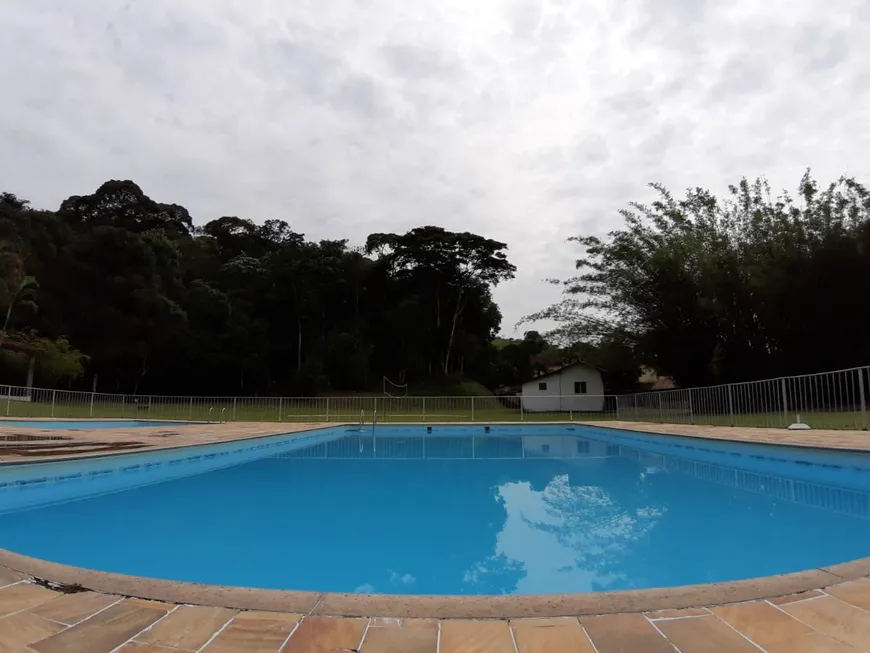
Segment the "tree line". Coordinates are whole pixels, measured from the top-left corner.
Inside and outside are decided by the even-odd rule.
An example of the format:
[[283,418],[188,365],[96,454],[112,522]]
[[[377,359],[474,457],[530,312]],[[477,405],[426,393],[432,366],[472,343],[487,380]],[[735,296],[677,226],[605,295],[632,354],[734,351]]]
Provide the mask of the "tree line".
[[584,250],[575,275],[564,281],[563,300],[526,320],[554,319],[558,326],[546,336],[559,344],[608,342],[639,362],[673,378],[684,387],[826,371],[870,364],[870,192],[854,178],[843,177],[823,187],[806,171],[795,194],[773,193],[766,179],[740,180],[723,199],[702,188],[690,189],[679,199],[662,185],[652,184],[658,198],[650,204],[632,203],[622,211],[623,225],[603,238],[581,235],[569,239]]
[[739,181],[724,198],[698,187],[678,198],[661,184],[652,184],[657,199],[649,204],[631,203],[621,211],[623,225],[602,238],[583,234],[568,239],[583,249],[576,273],[565,281],[562,301],[522,320],[529,325],[546,318],[557,325],[549,332],[528,331],[521,339],[497,338],[502,318],[490,291],[516,273],[503,242],[428,225],[402,233],[373,233],[357,248],[342,240],[309,241],[284,221],[221,217],[197,227],[185,207],[153,201],[132,181],[108,181],[91,195],[68,197],[56,211],[38,210],[9,192],[0,195],[0,382],[66,386],[115,392],[166,394],[285,395],[378,390],[384,376],[415,391],[458,392],[457,379],[473,379],[487,388],[515,387],[540,372],[575,359],[601,368],[607,392],[633,391],[645,366],[685,387],[833,370],[870,363],[870,306],[865,297],[870,281],[870,193],[859,181],[845,176],[823,187],[807,171],[794,194],[774,194],[765,179]]
[[343,240],[309,241],[283,220],[271,219],[261,224],[239,217],[220,217],[197,228],[185,207],[153,201],[132,181],[108,181],[90,195],[69,197],[56,211],[35,209],[12,193],[0,193],[0,305],[4,319],[0,333],[0,382],[22,385],[27,367],[37,386],[58,383],[106,392],[247,395],[361,391],[379,388],[384,375],[398,384],[468,377],[495,388],[500,382],[499,353],[492,343],[502,320],[490,290],[515,274],[503,242],[428,225],[401,234],[374,233],[358,248]]

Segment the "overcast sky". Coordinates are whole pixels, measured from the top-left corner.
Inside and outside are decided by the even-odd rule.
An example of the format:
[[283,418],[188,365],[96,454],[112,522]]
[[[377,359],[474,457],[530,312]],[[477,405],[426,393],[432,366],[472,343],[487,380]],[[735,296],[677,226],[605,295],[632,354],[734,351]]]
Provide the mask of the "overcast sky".
[[0,188],[28,199],[38,208],[56,208],[67,195],[92,193],[106,179],[134,179],[152,199],[186,205],[198,224],[226,214],[260,220],[280,217],[311,238],[348,238],[358,245],[374,231],[401,231],[427,224],[472,231],[507,242],[518,277],[496,290],[507,334],[519,318],[559,297],[542,279],[571,274],[577,251],[563,240],[573,234],[602,234],[622,223],[616,211],[629,201],[650,199],[647,182],[660,181],[677,191],[699,184],[719,193],[742,176],[766,175],[775,187],[793,189],[806,166],[825,183],[846,172],[867,183],[870,165],[870,4],[865,0],[413,0],[0,0]]

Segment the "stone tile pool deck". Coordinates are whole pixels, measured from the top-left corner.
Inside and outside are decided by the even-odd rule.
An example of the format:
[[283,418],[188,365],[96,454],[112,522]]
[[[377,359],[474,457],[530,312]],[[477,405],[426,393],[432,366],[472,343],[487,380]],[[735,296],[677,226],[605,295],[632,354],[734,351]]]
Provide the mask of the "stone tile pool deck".
[[[843,652],[870,651],[870,558],[776,577],[668,589],[540,596],[440,597],[334,594],[256,590],[178,583],[90,571],[34,559],[0,550],[0,651],[166,653],[173,651],[319,653],[340,651],[366,653],[435,653],[666,652]],[[0,420],[0,463],[18,463],[202,444],[310,430],[328,424],[208,424],[71,431],[5,427]],[[608,422],[590,423],[598,426],[695,437],[864,451],[870,451],[870,433],[830,431],[789,432],[784,430]]]

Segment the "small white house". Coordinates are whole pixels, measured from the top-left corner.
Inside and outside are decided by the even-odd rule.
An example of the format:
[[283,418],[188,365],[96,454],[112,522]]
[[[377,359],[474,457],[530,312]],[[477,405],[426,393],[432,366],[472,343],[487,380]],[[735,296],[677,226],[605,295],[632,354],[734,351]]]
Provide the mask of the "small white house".
[[534,412],[563,412],[602,411],[604,407],[604,389],[600,371],[584,363],[572,363],[526,382],[522,387],[522,406],[525,411]]

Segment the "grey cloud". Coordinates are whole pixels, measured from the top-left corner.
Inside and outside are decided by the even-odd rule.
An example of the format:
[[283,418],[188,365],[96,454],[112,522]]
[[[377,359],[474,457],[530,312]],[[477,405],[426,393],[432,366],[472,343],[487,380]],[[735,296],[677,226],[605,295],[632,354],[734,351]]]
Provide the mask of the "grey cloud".
[[606,139],[600,133],[591,133],[581,137],[574,149],[575,158],[583,162],[593,164],[599,164],[607,161],[610,157],[611,151]]
[[521,39],[530,38],[539,24],[541,16],[541,0],[514,0],[508,4],[505,14],[508,24],[514,36]]
[[246,63],[258,76],[274,84],[288,84],[315,99],[322,100],[326,98],[330,86],[341,67],[339,59],[332,55],[321,52],[315,44],[295,41],[285,38],[256,44]]
[[848,56],[850,49],[847,30],[841,29],[826,33],[818,33],[821,31],[813,26],[806,26],[794,41],[795,51],[801,54],[805,62],[805,67],[808,72],[827,72],[836,66]]
[[225,0],[133,0],[122,10],[111,0],[0,2],[0,23],[7,27],[0,42],[0,87],[15,90],[0,105],[0,181],[38,207],[56,207],[67,195],[90,192],[108,178],[134,178],[155,199],[184,204],[199,223],[225,213],[261,220],[281,216],[311,238],[346,237],[359,244],[371,230],[402,230],[429,223],[476,231],[507,241],[519,277],[497,290],[506,328],[556,296],[540,279],[569,275],[576,252],[563,239],[575,233],[603,234],[622,224],[618,212],[630,200],[649,201],[649,181],[662,181],[676,193],[698,184],[719,193],[741,176],[766,175],[775,187],[792,187],[807,165],[823,180],[848,170],[862,172],[870,138],[862,127],[870,89],[865,63],[870,45],[870,11],[865,0],[845,0],[837,11],[814,0],[792,0],[785,12],[779,3],[721,3],[710,0],[612,0],[606,3],[524,0],[473,4],[474,11],[433,0],[408,4],[393,0],[337,0],[333,3]]
[[334,104],[340,107],[349,108],[369,119],[375,119],[385,111],[383,100],[380,92],[371,78],[359,75],[350,76],[343,80],[334,96]]
[[642,91],[636,90],[627,90],[615,94],[605,98],[604,102],[609,109],[619,113],[626,113],[630,114],[644,112],[648,111],[654,107],[654,99]]
[[450,52],[439,52],[433,49],[406,44],[386,44],[381,49],[381,53],[393,71],[402,77],[409,80],[421,80],[432,77],[445,78],[451,78],[461,75],[463,71],[460,64]]
[[718,73],[718,79],[709,92],[711,101],[717,101],[723,98],[756,93],[770,88],[771,81],[769,67],[772,63],[760,57],[741,57],[730,58]]

